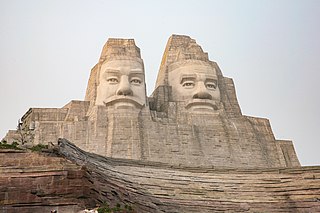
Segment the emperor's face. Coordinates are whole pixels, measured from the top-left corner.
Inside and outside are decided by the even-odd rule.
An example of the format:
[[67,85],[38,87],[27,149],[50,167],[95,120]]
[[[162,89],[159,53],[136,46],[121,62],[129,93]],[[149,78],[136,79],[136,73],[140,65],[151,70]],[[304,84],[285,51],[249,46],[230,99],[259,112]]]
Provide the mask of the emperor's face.
[[130,107],[141,108],[145,105],[146,101],[145,87],[144,76],[144,69],[142,64],[138,61],[134,60],[125,59],[123,60],[115,60],[106,62],[101,65],[100,73],[99,78],[99,83],[97,91],[96,105],[113,105],[117,108],[126,108]]
[[178,101],[184,101],[187,109],[192,111],[206,109],[213,110],[217,109],[217,105],[220,101],[220,91],[218,85],[218,78],[215,69],[209,65],[203,64],[196,64],[189,63],[170,71],[168,76],[169,84],[172,88],[172,94],[173,100]]

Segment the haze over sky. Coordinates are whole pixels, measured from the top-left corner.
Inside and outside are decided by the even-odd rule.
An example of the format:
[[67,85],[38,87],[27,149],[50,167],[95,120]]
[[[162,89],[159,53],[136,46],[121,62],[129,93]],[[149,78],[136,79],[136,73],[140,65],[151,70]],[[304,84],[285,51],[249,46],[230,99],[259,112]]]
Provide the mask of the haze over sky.
[[195,39],[209,55],[210,60],[216,61],[225,75],[234,79],[238,100],[244,115],[269,118],[276,138],[293,140],[301,165],[320,165],[320,141],[319,137],[320,125],[320,4],[320,0],[244,0],[240,1],[188,0],[163,0],[159,1],[141,0],[116,0],[112,1],[102,0],[27,0],[0,0],[0,121],[0,138],[4,137],[8,129],[15,129],[19,118],[31,107],[62,107],[71,100],[83,100],[91,68],[97,63],[103,46],[108,38],[134,38],[144,60],[148,95],[152,93],[165,45],[170,34],[179,34],[188,35]]

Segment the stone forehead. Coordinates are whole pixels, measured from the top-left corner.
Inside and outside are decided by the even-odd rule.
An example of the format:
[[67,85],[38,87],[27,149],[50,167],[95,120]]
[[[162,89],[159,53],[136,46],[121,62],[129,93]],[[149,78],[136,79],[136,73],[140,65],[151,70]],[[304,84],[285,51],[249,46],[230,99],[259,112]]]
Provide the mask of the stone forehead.
[[173,63],[168,66],[168,72],[172,72],[178,69],[178,68],[187,67],[196,66],[200,66],[207,67],[207,68],[215,71],[215,67],[210,63],[202,61],[196,60],[188,60],[184,61],[181,61]]
[[[101,69],[103,66],[110,62],[119,62],[121,64],[119,65],[120,67],[122,62],[129,61],[136,62],[140,64],[142,68],[142,72],[143,74],[145,73],[144,68],[143,60],[141,58],[137,58],[125,56],[115,56],[117,57],[108,58],[100,63],[100,67],[98,72],[97,75],[100,76],[104,73]],[[96,83],[99,84],[100,82],[99,76]]]
[[96,81],[96,85],[99,85],[100,83],[100,78],[103,77],[104,73],[105,73],[101,68],[105,65],[110,62],[118,62],[120,63],[119,66],[121,66],[121,61],[122,62],[129,61],[136,62],[140,64],[142,68],[142,74],[145,75],[143,60],[139,58],[136,58],[124,56],[116,56],[118,57],[113,57],[109,59],[108,58],[100,63],[99,69],[97,73]]
[[121,56],[117,55],[119,56],[106,57],[105,60],[100,62],[101,64],[102,65],[103,65],[109,62],[117,61],[121,62],[122,61],[128,61],[137,62],[141,64],[143,67],[143,60],[141,58],[126,56]]

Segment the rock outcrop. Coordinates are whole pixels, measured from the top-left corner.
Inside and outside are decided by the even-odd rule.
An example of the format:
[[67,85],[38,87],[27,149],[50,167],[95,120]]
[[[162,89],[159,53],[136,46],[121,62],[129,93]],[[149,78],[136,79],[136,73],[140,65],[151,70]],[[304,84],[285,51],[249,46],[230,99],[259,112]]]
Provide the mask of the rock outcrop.
[[52,154],[45,153],[29,152],[13,150],[0,150],[0,213],[8,213],[27,212],[40,213],[49,212],[56,209],[59,213],[66,212],[76,212],[86,206],[92,206],[94,204],[87,194],[90,182],[85,177],[86,172],[79,166],[65,159]]
[[64,213],[74,213],[86,208],[92,208],[99,204],[106,202],[113,206],[117,204],[131,206],[135,212],[320,212],[320,167],[279,168],[259,169],[226,169],[210,167],[196,167],[174,166],[162,163],[133,160],[109,158],[94,154],[85,152],[63,138],[59,143],[58,154],[34,153],[18,151],[1,151],[0,156],[0,213],[29,212],[49,212],[54,209]]
[[320,167],[281,168],[271,169],[218,169],[211,167],[177,167],[162,163],[108,158],[83,151],[64,139],[59,141],[60,153],[77,164],[85,166],[88,171],[88,177],[92,185],[90,196],[95,197],[99,200],[114,203],[121,203],[130,205],[138,212],[320,212]]

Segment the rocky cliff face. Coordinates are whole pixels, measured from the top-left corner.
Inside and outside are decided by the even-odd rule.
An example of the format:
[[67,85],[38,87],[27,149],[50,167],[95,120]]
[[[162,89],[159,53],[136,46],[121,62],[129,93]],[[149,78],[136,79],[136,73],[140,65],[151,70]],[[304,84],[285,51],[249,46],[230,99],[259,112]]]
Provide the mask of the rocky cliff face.
[[137,212],[320,212],[320,167],[310,167],[263,169],[218,169],[207,167],[175,167],[167,164],[159,163],[107,158],[84,152],[65,140],[60,140],[60,153],[80,165],[85,165],[89,173],[88,177],[92,183],[91,188],[92,195],[103,201],[120,203],[132,205]]
[[210,167],[195,167],[173,166],[164,163],[108,158],[86,152],[65,140],[60,140],[59,155],[44,153],[34,153],[18,151],[1,151],[0,156],[0,212],[6,213],[25,212],[49,212],[53,210],[70,213],[77,212],[81,209],[91,208],[100,203],[107,202],[112,206],[118,204],[130,206],[137,212],[289,212],[320,212],[320,167],[277,168],[271,169],[221,169]]
[[33,212],[44,213],[53,210],[60,212],[76,212],[86,206],[94,205],[87,195],[89,183],[85,177],[85,171],[79,166],[63,158],[43,153],[36,153],[12,150],[0,150],[0,213]]

